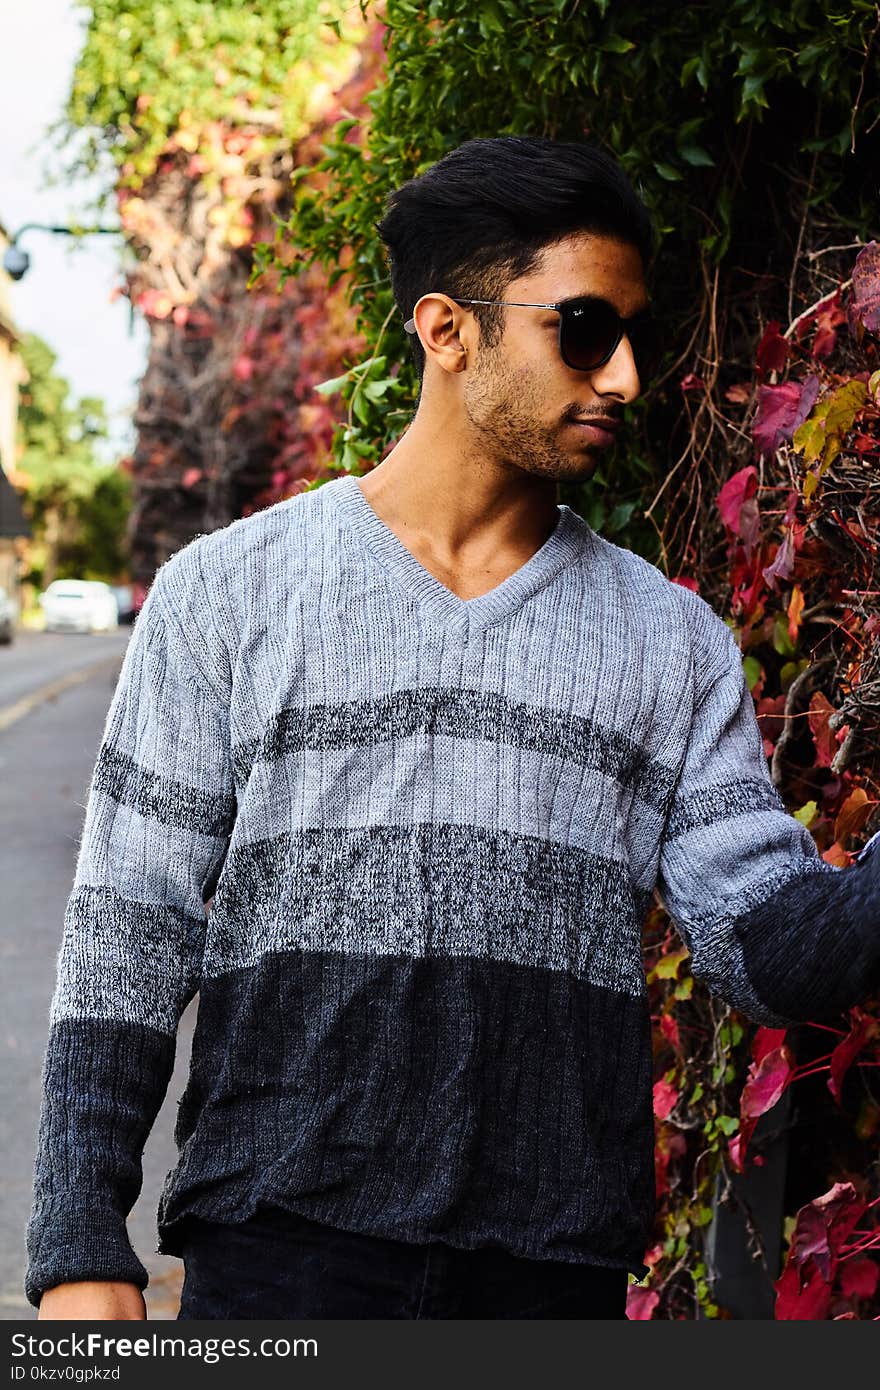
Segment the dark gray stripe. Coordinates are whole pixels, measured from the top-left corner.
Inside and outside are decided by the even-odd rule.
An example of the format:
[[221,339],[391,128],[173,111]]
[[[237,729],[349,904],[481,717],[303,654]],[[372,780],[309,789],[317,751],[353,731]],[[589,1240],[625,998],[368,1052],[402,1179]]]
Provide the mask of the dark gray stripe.
[[333,1226],[421,1244],[440,1239],[463,1248],[492,1245],[532,1258],[623,1265],[641,1273],[654,1205],[649,1003],[550,972],[464,957],[431,960],[292,951],[264,956],[256,967],[202,983],[190,1081],[180,1102],[176,1138],[182,1156],[162,1195],[158,1227],[165,1253],[176,1252],[176,1224],[187,1211],[232,1222],[250,1213],[259,1197]]
[[229,836],[235,819],[236,801],[233,795],[212,794],[161,776],[146,769],[129,756],[108,744],[103,744],[99,752],[94,772],[94,785],[119,803],[128,806],[141,815],[178,828],[217,838]]
[[786,812],[785,805],[772,783],[751,779],[743,779],[735,782],[700,789],[692,795],[673,804],[665,831],[665,839],[670,840],[695,828],[755,811],[770,810]]
[[496,692],[451,688],[406,689],[378,699],[285,708],[268,723],[262,738],[239,744],[233,752],[236,785],[245,784],[255,761],[272,762],[286,755],[308,749],[329,750],[372,745],[416,735],[444,735],[460,739],[485,740],[554,755],[604,773],[665,814],[676,780],[673,770],[651,758],[639,744],[627,735],[582,716],[514,701]]
[[873,855],[847,869],[835,870],[821,860],[801,873],[791,874],[761,901],[733,920],[733,931],[743,953],[744,966],[755,993],[765,1007],[777,1015],[777,1021],[839,1021],[842,1012],[873,997],[880,988],[880,939],[877,928],[880,893],[880,857]]
[[142,1189],[142,1152],[174,1067],[175,1038],[148,1026],[92,1018],[58,1020],[50,1029],[43,1072],[43,1091],[31,1213],[26,1234],[28,1261],[25,1282],[27,1298],[37,1307],[44,1289],[72,1280],[112,1280],[147,1285],[147,1272],[129,1245],[124,1218]]
[[232,847],[213,900],[204,967],[208,976],[255,964],[267,952],[280,949],[339,950],[348,953],[446,957],[467,955],[562,971],[635,996],[645,992],[640,930],[651,896],[632,885],[626,865],[576,848],[534,837],[453,824],[411,826],[319,827]]

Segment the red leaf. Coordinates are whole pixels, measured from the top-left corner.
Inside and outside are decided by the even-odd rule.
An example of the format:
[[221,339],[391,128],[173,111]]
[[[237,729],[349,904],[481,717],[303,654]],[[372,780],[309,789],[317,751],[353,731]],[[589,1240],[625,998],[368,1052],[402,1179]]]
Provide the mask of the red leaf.
[[773,1029],[766,1027],[759,1027],[752,1041],[751,1048],[751,1055],[756,1065],[760,1064],[768,1054],[781,1048],[785,1040],[788,1030],[784,1028],[780,1029]]
[[816,751],[816,762],[818,767],[830,767],[838,748],[835,734],[828,728],[828,721],[834,709],[822,692],[817,691],[812,695],[809,703],[808,722],[813,738]]
[[839,288],[834,297],[821,306],[815,315],[816,333],[810,355],[815,359],[825,359],[830,356],[836,344],[837,329],[847,321],[840,302],[841,292]]
[[774,1316],[776,1320],[825,1320],[829,1311],[832,1292],[831,1286],[824,1279],[812,1260],[804,1269],[789,1260],[780,1279],[776,1281],[774,1286],[777,1292]]
[[147,317],[160,318],[165,318],[170,315],[174,307],[174,302],[167,292],[149,287],[136,297],[135,303]]
[[689,589],[694,592],[699,593],[697,581],[693,577],[680,575],[672,577],[671,581]]
[[859,432],[853,435],[848,444],[848,449],[861,455],[868,454],[876,454],[880,453],[880,439],[868,434]]
[[866,1209],[866,1204],[850,1182],[838,1182],[826,1193],[801,1208],[797,1214],[788,1260],[799,1266],[812,1260],[829,1286],[833,1281],[841,1249],[848,1236],[858,1223]]
[[699,376],[693,373],[688,373],[679,383],[680,388],[683,393],[705,391],[705,383]]
[[769,1043],[774,1037],[784,1038],[786,1030],[761,1029],[753,1044],[753,1053],[757,1058],[750,1066],[748,1076],[740,1098],[740,1128],[729,1144],[730,1159],[737,1171],[743,1171],[747,1149],[759,1117],[775,1105],[793,1078],[793,1057],[783,1042],[770,1048]]
[[753,567],[749,569],[735,557],[731,570],[731,579],[736,585],[731,602],[731,608],[734,615],[742,620],[743,627],[753,621],[762,609],[762,595],[765,589],[761,567],[762,556],[760,552],[753,559]]
[[833,1187],[798,1212],[783,1275],[776,1283],[776,1319],[825,1319],[829,1314],[831,1295],[842,1248],[866,1210],[866,1205],[851,1183],[834,1183]]
[[655,1146],[655,1191],[658,1199],[670,1190],[668,1171],[670,1163],[683,1157],[687,1149],[687,1142],[684,1135],[670,1126],[665,1126],[660,1129]]
[[872,1259],[865,1257],[844,1264],[840,1277],[840,1287],[843,1294],[851,1298],[873,1298],[880,1280],[880,1266]]
[[741,1116],[745,1119],[755,1119],[767,1112],[777,1103],[792,1079],[793,1058],[784,1044],[764,1054],[759,1064],[750,1066],[748,1078],[741,1095]]
[[671,1045],[675,1049],[680,1051],[681,1047],[679,1030],[677,1021],[672,1015],[663,1013],[659,1019],[659,1028],[664,1037]]
[[648,1288],[643,1288],[636,1284],[630,1284],[627,1291],[626,1310],[626,1317],[630,1320],[650,1320],[660,1300],[659,1292]]
[[836,1101],[841,1105],[841,1090],[843,1081],[853,1062],[869,1041],[876,1036],[879,1027],[878,1020],[855,1009],[851,1011],[853,1022],[850,1032],[835,1048],[832,1054],[830,1064],[830,1075],[827,1085]]
[[757,539],[759,518],[756,496],[757,486],[757,471],[751,464],[733,475],[722,487],[717,497],[717,504],[723,523],[728,529],[744,539],[750,553]]
[[679,1098],[679,1091],[673,1084],[665,1080],[656,1082],[653,1088],[653,1108],[655,1117],[660,1120],[665,1120],[673,1110]]
[[188,489],[194,486],[202,478],[203,474],[202,470],[196,467],[189,467],[183,473],[181,479],[181,483],[183,487]]
[[777,588],[777,580],[787,581],[792,578],[795,552],[790,528],[787,528],[782,541],[778,546],[775,556],[771,564],[762,570],[764,580],[775,592]]
[[852,278],[852,290],[847,309],[847,321],[852,332],[856,335],[859,324],[872,333],[880,333],[880,243],[872,240],[861,250],[854,263]]
[[794,432],[808,417],[818,396],[820,382],[818,375],[813,374],[802,383],[790,381],[774,386],[760,386],[758,392],[758,406],[752,428],[756,456],[773,454],[782,442],[791,442]]
[[724,398],[732,403],[739,404],[747,403],[751,395],[750,387],[746,384],[742,383],[731,385],[724,393]]
[[756,366],[759,379],[763,379],[769,371],[780,371],[784,369],[788,358],[789,346],[787,341],[780,333],[780,321],[773,320],[768,323],[758,346],[756,354]]

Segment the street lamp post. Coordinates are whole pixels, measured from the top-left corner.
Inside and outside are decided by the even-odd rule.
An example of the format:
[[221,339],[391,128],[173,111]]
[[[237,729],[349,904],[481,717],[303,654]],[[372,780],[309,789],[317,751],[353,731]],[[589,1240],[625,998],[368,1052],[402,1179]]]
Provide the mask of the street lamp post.
[[53,225],[30,222],[20,227],[10,238],[3,257],[3,268],[13,281],[21,280],[30,266],[30,255],[18,245],[19,238],[27,231],[38,230],[53,234],[76,236],[98,234],[119,234],[121,227],[88,227]]

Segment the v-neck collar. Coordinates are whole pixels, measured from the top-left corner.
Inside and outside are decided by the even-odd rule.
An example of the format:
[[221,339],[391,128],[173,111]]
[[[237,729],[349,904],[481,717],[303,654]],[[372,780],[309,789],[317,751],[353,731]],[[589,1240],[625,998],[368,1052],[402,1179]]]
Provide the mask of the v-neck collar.
[[513,613],[579,555],[589,543],[591,534],[587,523],[566,504],[557,504],[559,519],[552,533],[538,550],[515,572],[485,594],[466,600],[457,595],[427,570],[377,514],[361,489],[356,475],[344,474],[322,485],[320,490],[334,506],[342,520],[367,548],[379,564],[449,632],[463,637],[482,631]]

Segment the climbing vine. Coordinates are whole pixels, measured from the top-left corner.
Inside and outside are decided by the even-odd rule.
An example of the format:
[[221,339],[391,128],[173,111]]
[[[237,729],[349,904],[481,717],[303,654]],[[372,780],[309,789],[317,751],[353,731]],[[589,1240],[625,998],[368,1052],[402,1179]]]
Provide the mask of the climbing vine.
[[[727,620],[738,638],[773,778],[795,816],[811,830],[827,863],[851,866],[864,831],[880,823],[880,468],[880,243],[872,240],[853,258],[852,272],[786,326],[770,321],[757,344],[753,376],[728,389],[728,402],[742,411],[755,459],[734,472],[714,499],[724,531],[728,579]],[[880,1008],[854,1008],[837,1026],[803,1024],[785,1031],[751,1027],[731,1011],[695,994],[685,953],[658,908],[649,919],[649,981],[654,1001],[659,1219],[650,1279],[630,1293],[631,1316],[686,1316],[695,1303],[710,1317],[722,1312],[711,1296],[704,1240],[716,1192],[729,1193],[733,1175],[765,1162],[755,1129],[789,1093],[796,1112],[808,1085],[810,1124],[821,1114],[839,1145],[814,1164],[810,1177],[824,1186],[788,1216],[786,1265],[776,1281],[776,1318],[877,1317],[880,1234],[876,1140],[880,1127]],[[753,1229],[753,1255],[768,1268],[774,1260]]]
[[[346,410],[334,434],[334,467],[363,473],[381,459],[412,416],[417,384],[374,226],[389,191],[468,137],[515,133],[591,139],[614,151],[652,212],[661,242],[647,278],[669,342],[663,369],[647,394],[626,411],[627,426],[588,485],[561,491],[595,528],[655,561],[671,579],[695,588],[726,618],[738,638],[774,782],[830,862],[846,866],[878,821],[876,505],[877,501],[876,208],[868,195],[880,148],[880,10],[859,1],[834,14],[809,0],[781,8],[764,0],[684,6],[501,0],[474,8],[458,0],[389,0],[385,8],[387,77],[367,98],[368,117],[345,117],[313,168],[298,171],[292,212],[278,238],[329,270],[349,254],[359,270],[349,296],[366,343],[364,355],[323,385]],[[709,1232],[741,1176],[765,1163],[759,1121],[772,1119],[783,1096],[794,1102],[793,1118],[779,1121],[796,1148],[800,1132],[833,1137],[789,1164],[784,1229],[767,1243],[745,1212],[753,1254],[777,1283],[776,1316],[872,1316],[877,1311],[873,1223],[879,1183],[871,1141],[878,1128],[876,1010],[857,1011],[834,1029],[759,1030],[694,987],[686,953],[661,908],[652,909],[644,946],[655,1027],[658,1218],[647,1283],[630,1288],[631,1317],[727,1316],[715,1296]],[[257,247],[257,265],[277,263],[278,242]],[[780,1235],[788,1252],[778,1281]]]

